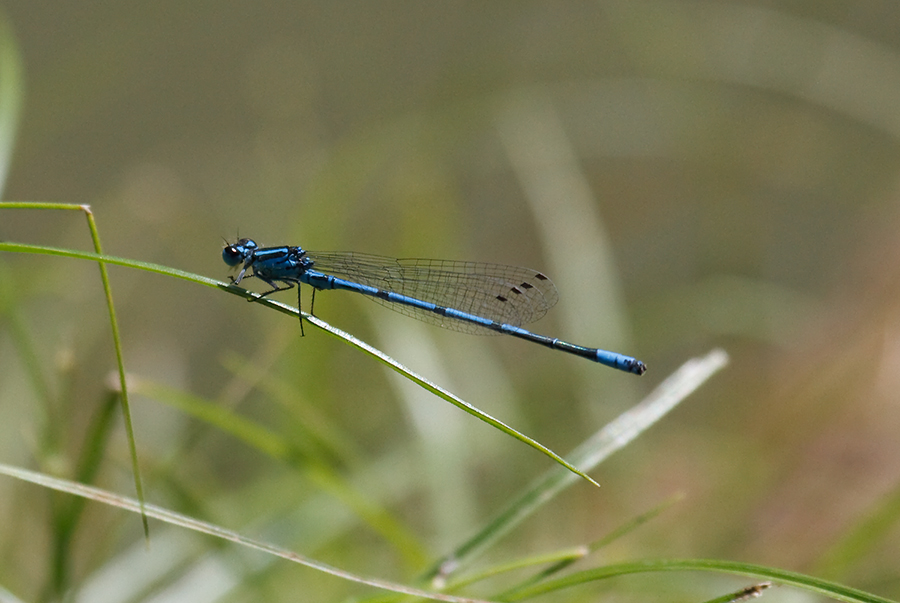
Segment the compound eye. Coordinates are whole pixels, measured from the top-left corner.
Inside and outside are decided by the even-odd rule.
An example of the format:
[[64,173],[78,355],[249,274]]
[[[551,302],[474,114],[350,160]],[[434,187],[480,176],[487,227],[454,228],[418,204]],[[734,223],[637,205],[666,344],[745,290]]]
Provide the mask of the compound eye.
[[227,245],[223,250],[222,255],[224,262],[230,266],[236,266],[242,262],[247,254],[246,250],[239,244]]

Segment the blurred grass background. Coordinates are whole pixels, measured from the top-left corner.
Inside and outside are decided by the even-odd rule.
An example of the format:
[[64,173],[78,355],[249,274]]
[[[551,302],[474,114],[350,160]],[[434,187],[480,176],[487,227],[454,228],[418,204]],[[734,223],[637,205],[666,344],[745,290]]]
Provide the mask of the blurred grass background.
[[[635,402],[688,357],[722,345],[733,356],[730,367],[653,430],[592,474],[604,488],[574,487],[490,552],[491,560],[588,542],[680,490],[686,500],[604,553],[607,561],[647,557],[722,557],[812,573],[899,598],[900,344],[900,8],[889,2],[561,2],[328,3],[170,2],[39,4],[13,0],[1,6],[22,63],[22,110],[3,199],[91,203],[108,253],[226,278],[221,239],[249,235],[264,244],[510,263],[546,270],[560,290],[561,301],[535,331],[634,355],[650,366],[642,380],[511,339],[464,336],[421,325],[348,294],[319,295],[316,312],[562,454]],[[130,375],[218,403],[311,447],[403,525],[390,540],[324,493],[319,482],[146,395],[132,402],[149,500],[238,529],[265,531],[281,544],[360,573],[406,581],[473,531],[504,501],[549,465],[545,458],[385,372],[382,366],[313,330],[304,339],[285,316],[173,279],[111,267],[111,277]],[[114,359],[97,268],[89,262],[8,255],[0,256],[0,459],[70,477],[105,398]],[[67,555],[65,581],[54,586],[54,515],[65,498],[4,479],[0,483],[0,584],[26,600],[52,600],[65,589],[90,586],[113,600],[142,600],[166,587],[183,594],[188,576],[205,595],[222,586],[224,600],[329,600],[360,590],[303,569],[232,552],[230,561],[244,580],[198,569],[210,553],[208,540],[158,530],[151,547],[190,552],[191,561],[161,577],[143,561],[139,521],[118,511],[88,505]],[[90,249],[83,219],[67,212],[3,211],[0,240]],[[94,483],[129,495],[134,491],[119,419]],[[622,600],[670,600],[677,578],[616,580],[614,594]],[[143,595],[115,598],[104,576],[126,581],[155,576]],[[705,594],[694,575],[678,583],[696,601]],[[605,586],[571,592],[566,600],[593,600]]]

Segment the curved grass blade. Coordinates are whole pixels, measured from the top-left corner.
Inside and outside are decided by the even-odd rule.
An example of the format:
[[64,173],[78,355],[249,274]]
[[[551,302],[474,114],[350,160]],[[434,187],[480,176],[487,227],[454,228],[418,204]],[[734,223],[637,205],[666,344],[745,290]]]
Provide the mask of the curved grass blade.
[[261,551],[349,581],[397,593],[452,603],[487,603],[479,600],[430,592],[379,579],[360,576],[321,562],[275,545],[249,538],[231,530],[186,516],[151,504],[143,504],[138,501],[101,489],[0,463],[0,473],[12,477],[59,491],[90,499],[136,513],[142,513],[164,522],[230,541],[243,546]]
[[376,359],[420,386],[457,407],[544,454],[573,474],[582,478],[599,487],[596,481],[544,445],[525,435],[414,372],[381,351],[320,319],[285,304],[271,300],[237,286],[199,275],[161,265],[93,253],[43,246],[0,242],[0,251],[45,254],[93,261],[143,270],[190,281],[195,283],[217,288],[240,297],[257,300],[259,304],[296,317],[300,315],[307,323],[315,326]]
[[[32,202],[0,202],[0,209],[74,210],[83,212],[86,216],[100,274],[106,301],[116,359],[120,391],[119,391],[124,421],[137,497],[142,505],[145,500],[139,466],[132,419],[130,409],[121,341],[110,284],[102,250],[99,234],[90,206],[72,204]],[[142,515],[142,522],[145,538],[149,539],[149,526],[146,516]]]
[[535,584],[540,583],[570,566],[580,559],[610,544],[616,540],[630,533],[649,521],[653,519],[684,498],[680,493],[670,497],[651,509],[632,518],[603,537],[586,546],[578,547],[583,553],[579,556],[572,556],[561,559],[514,587],[503,592],[496,599],[501,600],[506,600],[521,591]]
[[442,588],[442,592],[456,592],[465,587],[508,572],[539,566],[547,566],[518,585],[492,596],[492,600],[504,601],[530,586],[543,581],[612,542],[636,529],[657,516],[684,497],[679,494],[669,498],[650,510],[632,518],[603,537],[589,544],[517,559],[489,567],[449,582]]
[[[613,453],[622,448],[651,426],[728,363],[728,355],[722,350],[716,349],[703,357],[690,360],[664,381],[639,404],[621,415],[604,427],[569,455],[575,465],[586,471],[591,470]],[[479,532],[433,566],[421,579],[443,582],[447,576],[469,563],[475,556],[524,520],[574,482],[572,474],[553,469],[538,478],[534,483],[502,510]]]
[[[565,549],[558,550],[531,556],[517,558],[507,562],[491,566],[482,570],[449,583],[442,588],[442,592],[455,592],[471,585],[506,573],[548,564],[556,565],[561,564],[570,564],[582,559],[591,552],[587,546],[576,546]],[[503,600],[503,595],[492,596],[492,600]]]
[[836,600],[851,603],[895,603],[888,599],[856,589],[818,578],[786,570],[741,562],[702,559],[664,560],[649,560],[618,564],[587,570],[536,585],[518,593],[507,601],[517,601],[532,598],[545,593],[556,592],[569,587],[618,576],[640,573],[672,571],[694,571],[724,573],[743,576],[770,581],[777,584],[794,587]]
[[[468,586],[505,573],[540,566],[548,566],[518,585],[508,589],[497,595],[492,595],[491,600],[506,601],[522,590],[544,580],[568,567],[621,537],[631,532],[660,514],[684,497],[680,493],[667,499],[653,508],[632,518],[603,537],[589,544],[516,559],[488,567],[477,572],[441,585],[442,592],[454,593]],[[381,599],[371,599],[370,603]]]

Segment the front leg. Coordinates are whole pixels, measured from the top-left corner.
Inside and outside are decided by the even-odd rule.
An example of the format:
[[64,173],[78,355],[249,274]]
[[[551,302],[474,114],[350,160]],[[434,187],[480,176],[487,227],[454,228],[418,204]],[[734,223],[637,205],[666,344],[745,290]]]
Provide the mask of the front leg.
[[245,277],[249,278],[256,275],[252,274],[247,274],[248,269],[252,266],[254,260],[252,257],[246,261],[243,266],[236,278],[234,277],[230,277],[233,284],[238,285]]

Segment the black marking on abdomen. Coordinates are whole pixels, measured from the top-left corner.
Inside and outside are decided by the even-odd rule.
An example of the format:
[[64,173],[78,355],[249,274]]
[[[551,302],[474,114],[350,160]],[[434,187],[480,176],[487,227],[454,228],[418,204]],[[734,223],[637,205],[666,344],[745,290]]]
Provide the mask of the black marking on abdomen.
[[536,275],[535,273],[535,278],[539,280],[548,280],[548,277],[545,275],[541,273],[537,273]]

